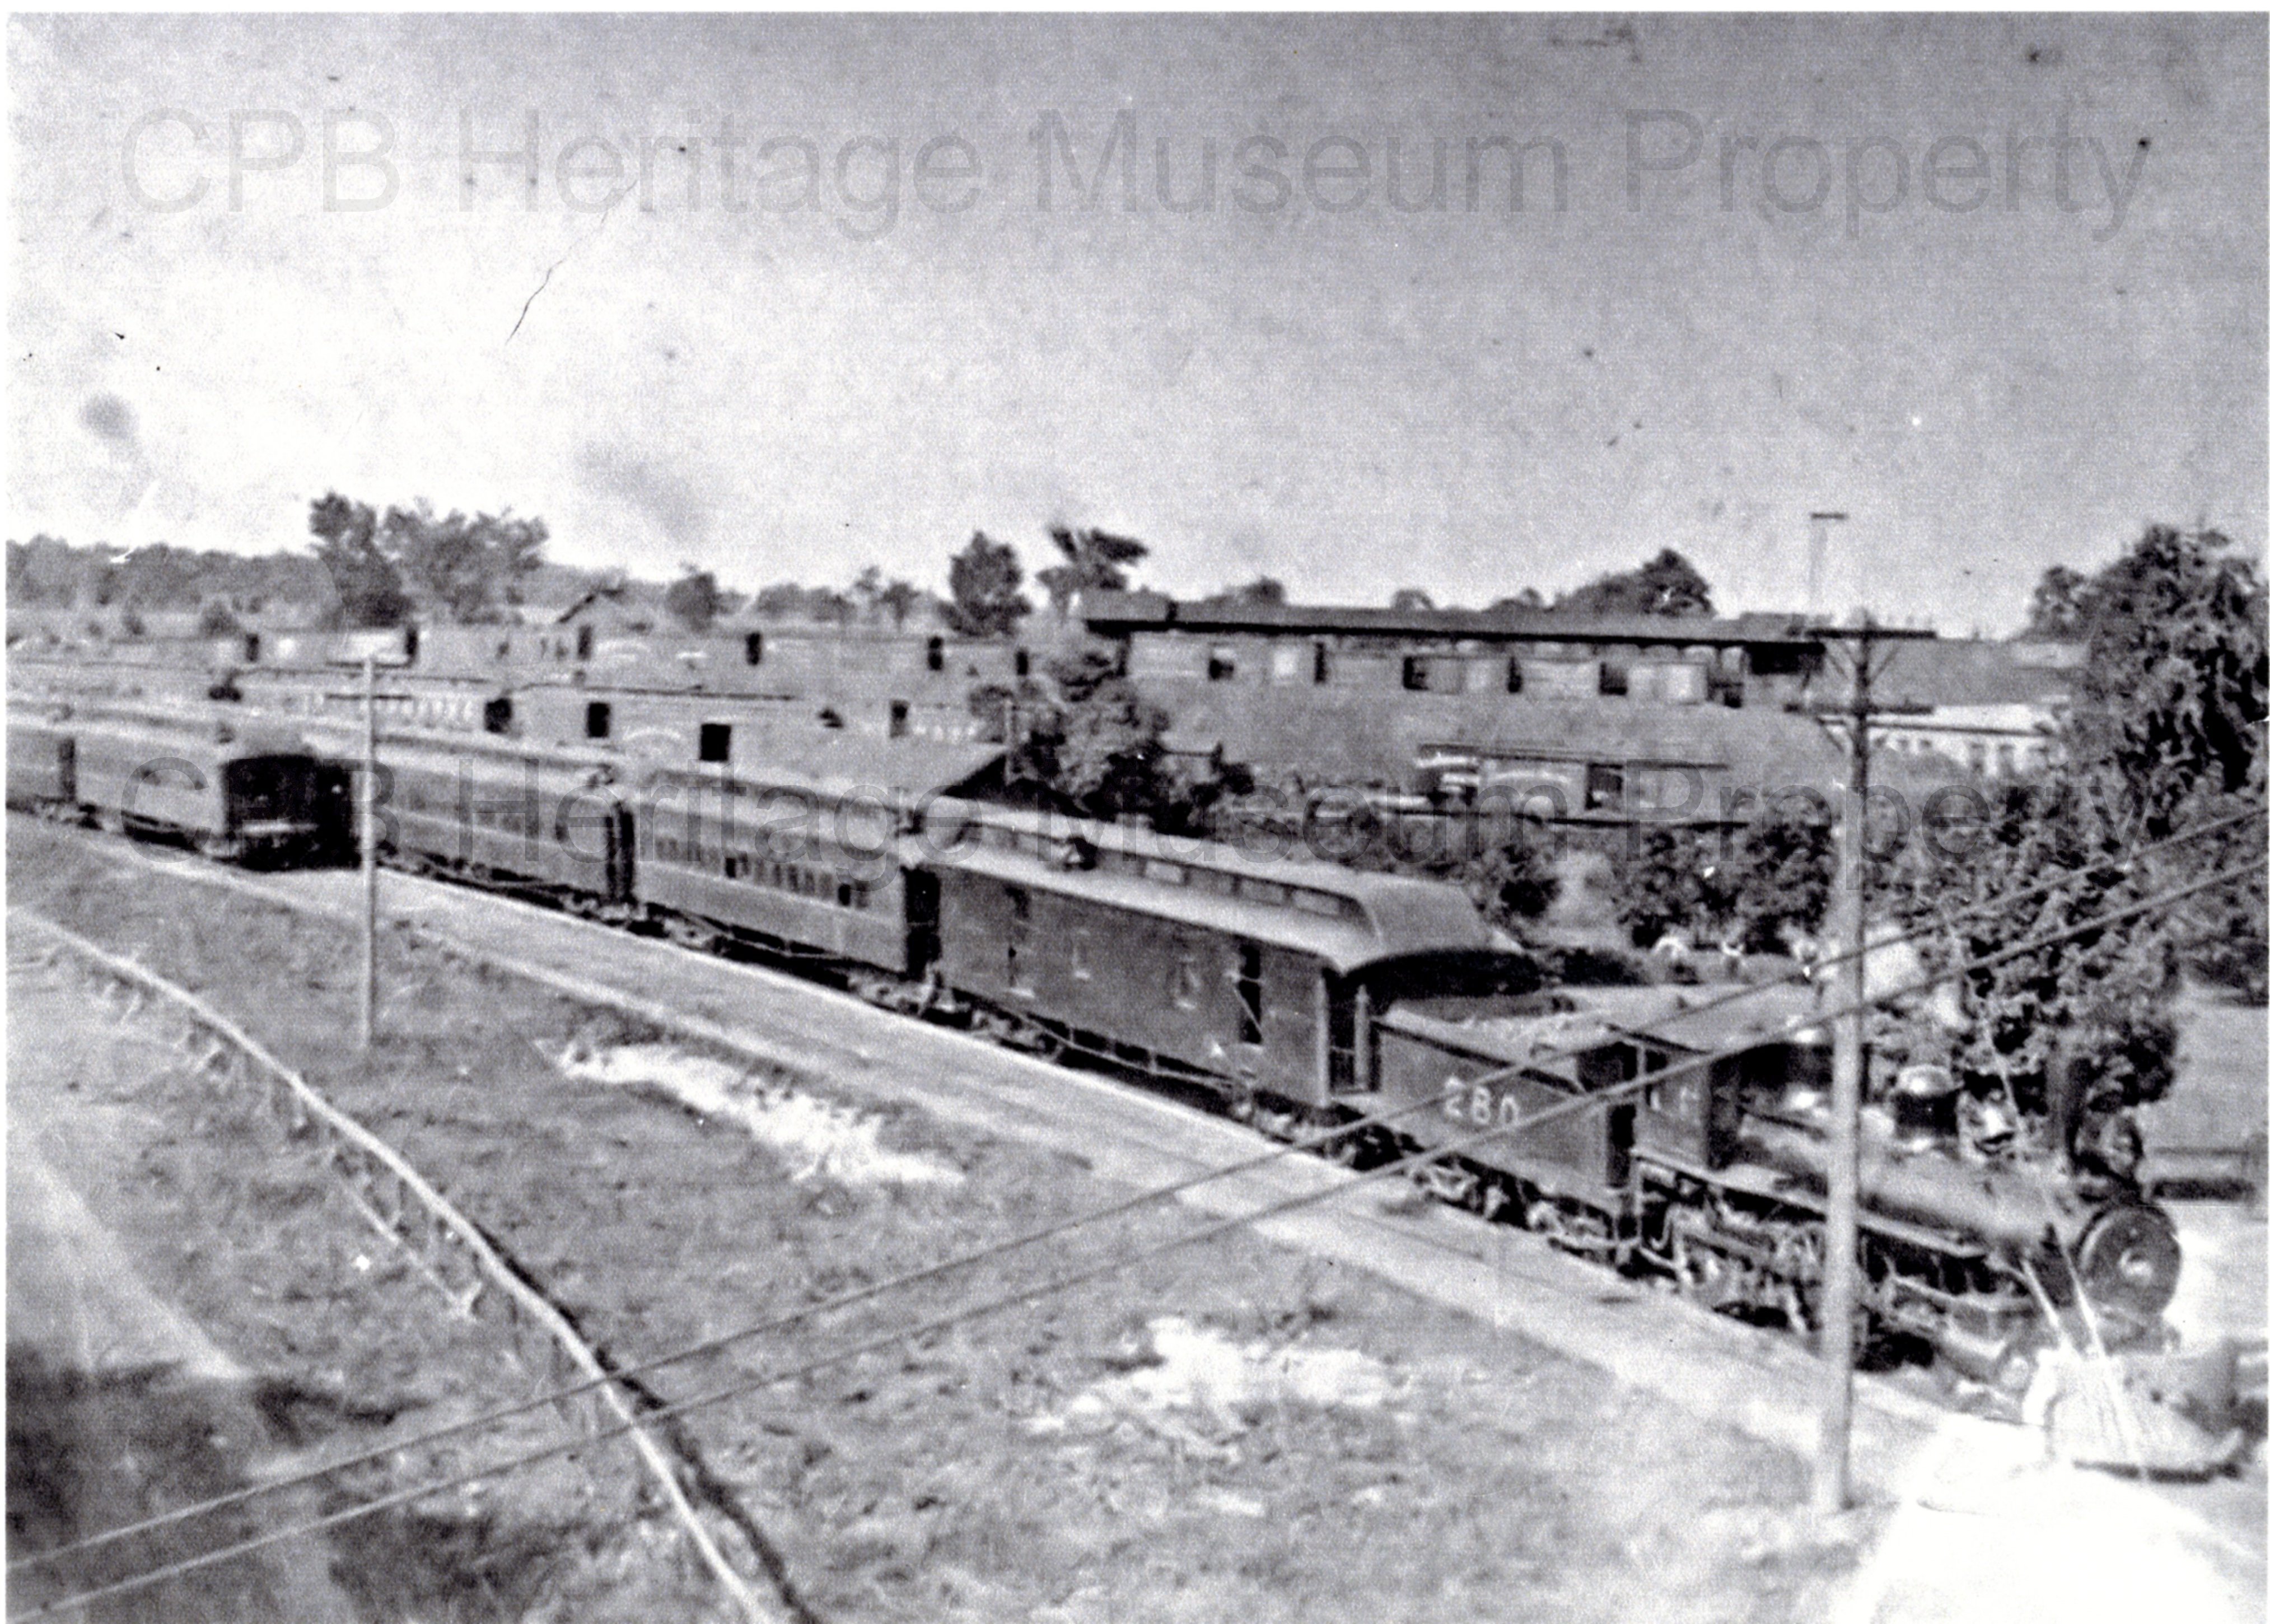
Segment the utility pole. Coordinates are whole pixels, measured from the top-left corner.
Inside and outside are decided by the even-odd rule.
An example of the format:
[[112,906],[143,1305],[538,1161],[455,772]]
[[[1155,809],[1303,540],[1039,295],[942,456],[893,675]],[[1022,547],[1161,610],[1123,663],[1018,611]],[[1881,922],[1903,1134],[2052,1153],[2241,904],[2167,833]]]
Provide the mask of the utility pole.
[[1866,872],[1872,722],[1880,716],[1926,714],[1931,707],[1918,703],[1879,703],[1875,693],[1881,644],[1934,639],[1934,632],[1885,627],[1866,613],[1857,627],[1812,626],[1806,635],[1848,648],[1851,688],[1843,703],[1806,708],[1821,721],[1838,723],[1847,731],[1847,790],[1838,834],[1836,887],[1831,914],[1842,939],[1839,951],[1851,973],[1837,975],[1834,993],[1843,1013],[1834,1021],[1829,1154],[1827,1161],[1828,1212],[1824,1237],[1818,1350],[1822,1364],[1822,1400],[1812,1504],[1818,1516],[1835,1516],[1849,1508],[1855,1335],[1863,1308],[1858,1253],[1859,1113],[1866,1089]]
[[377,941],[378,901],[377,837],[375,821],[377,757],[376,660],[367,652],[362,660],[364,735],[362,768],[358,793],[358,821],[363,891],[359,1030],[359,1048],[367,1054],[374,1044],[377,996]]
[[1836,990],[1847,1012],[1835,1021],[1821,1321],[1819,1334],[1824,1386],[1813,1501],[1817,1516],[1836,1516],[1850,1505],[1850,1465],[1857,1287],[1859,1112],[1864,1091],[1866,968],[1866,852],[1874,630],[1873,618],[1864,618],[1853,651],[1847,791],[1838,840],[1835,915],[1843,926],[1850,982]]

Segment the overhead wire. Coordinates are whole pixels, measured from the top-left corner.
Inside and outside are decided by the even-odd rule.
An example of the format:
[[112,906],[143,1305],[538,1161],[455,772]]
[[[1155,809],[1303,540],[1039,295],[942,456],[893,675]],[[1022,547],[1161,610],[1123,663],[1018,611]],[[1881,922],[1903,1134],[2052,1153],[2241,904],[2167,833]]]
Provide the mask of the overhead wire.
[[1480,1144],[1605,1106],[1755,1048],[1865,1011],[1881,1003],[1961,975],[1971,975],[2133,919],[2269,866],[2270,859],[2258,858],[1988,954],[1966,959],[1895,991],[1862,997],[1837,1009],[1794,1018],[1777,1031],[1753,1034],[1741,1045],[1692,1056],[1654,1072],[1589,1092],[1514,1120],[1475,1130],[1396,1161],[1091,1265],[974,1302],[912,1327],[901,1327],[797,1364],[645,1410],[637,1419],[437,1480],[417,1484],[363,1502],[68,1596],[8,1618],[14,1624],[148,1586],[264,1548],[605,1442],[657,1420],[676,1418],[791,1381],[1119,1272],[1157,1257],[1323,1202],[1352,1190],[1461,1153]]
[[[898,1292],[907,1291],[1095,1224],[1170,1200],[1212,1183],[1242,1175],[1326,1143],[1434,1110],[1443,1100],[1431,1095],[1384,1113],[1370,1113],[1323,1128],[1310,1139],[1278,1145],[1257,1155],[1209,1169],[983,1248],[870,1284],[766,1320],[424,1433],[334,1459],[287,1476],[270,1479],[8,1562],[11,1573],[55,1562],[200,1516],[211,1515],[261,1496],[298,1487],[374,1461],[467,1435],[611,1385],[623,1384],[674,1365],[718,1353],[733,1346]],[[1768,990],[1801,986],[1808,977],[1788,975],[1752,983],[1688,1005],[1664,1020],[1685,1020]],[[2130,862],[2261,815],[2266,809],[2257,806],[2127,854]],[[1578,1050],[1553,1049],[1548,1043],[1515,1063],[1482,1073],[1470,1086],[1488,1086],[1530,1066],[1572,1057]],[[2051,889],[2062,880],[2022,886],[1995,900],[1999,906],[2034,890]],[[1856,956],[1849,951],[1814,962],[1813,975]],[[1911,931],[1870,944],[1876,952],[1918,933]],[[1883,994],[1884,998],[1910,996],[1920,985],[1913,983]],[[1806,1019],[1797,1029],[1825,1022],[1829,1016]],[[1643,1027],[1633,1036],[1654,1035]]]

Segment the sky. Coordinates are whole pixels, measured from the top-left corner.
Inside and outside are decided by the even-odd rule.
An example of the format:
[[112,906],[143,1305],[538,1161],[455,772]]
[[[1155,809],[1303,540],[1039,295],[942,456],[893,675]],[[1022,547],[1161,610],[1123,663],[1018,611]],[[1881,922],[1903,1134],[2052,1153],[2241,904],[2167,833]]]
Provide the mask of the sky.
[[12,18],[9,35],[12,241],[8,535],[260,551],[307,545],[308,504],[323,494],[542,515],[555,560],[663,576],[694,563],[744,589],[784,579],[842,583],[869,562],[931,586],[976,529],[1048,563],[1050,523],[1103,526],[1147,541],[1146,583],[1188,595],[1268,573],[1305,602],[1379,603],[1404,585],[1473,605],[1532,586],[1550,594],[1674,546],[1701,567],[1725,610],[1806,608],[1808,514],[1838,510],[1820,603],[1959,630],[2013,628],[2045,566],[2100,566],[2155,520],[2214,525],[2259,553],[2266,506],[2266,26],[2256,17],[671,17]]

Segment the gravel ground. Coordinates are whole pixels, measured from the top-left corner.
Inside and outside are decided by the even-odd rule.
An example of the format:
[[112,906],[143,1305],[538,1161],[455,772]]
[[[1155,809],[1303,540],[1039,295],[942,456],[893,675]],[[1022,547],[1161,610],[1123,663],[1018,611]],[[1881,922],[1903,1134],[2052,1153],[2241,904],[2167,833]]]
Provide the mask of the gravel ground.
[[[1139,1265],[1092,1286],[693,1414],[684,1430],[715,1491],[776,1546],[797,1600],[826,1618],[1764,1620],[1818,1617],[1852,1548],[1806,1534],[1804,1464],[1354,1272],[1239,1235]],[[960,1174],[916,1183],[844,1178],[657,1086],[562,1070],[562,1057],[611,1052],[652,1038],[512,982],[471,973],[427,948],[389,943],[387,1040],[367,1062],[350,1051],[353,951],[338,928],[147,873],[128,874],[11,819],[14,894],[212,998],[427,1171],[621,1361],[634,1361],[1087,1210],[1106,1197],[1078,1163],[895,1112],[875,1123],[879,1149]],[[649,1378],[664,1398],[785,1365],[1191,1227],[1172,1209],[1080,1233],[931,1288],[805,1325]],[[389,1316],[332,1310],[320,1351],[249,1322],[213,1331],[249,1368],[356,1371],[351,1391],[386,1392],[412,1420],[436,1419],[449,1400]],[[180,1287],[201,1321],[229,1309],[178,1246],[157,1247],[150,1278]],[[616,1616],[614,1600],[560,1587],[542,1593],[573,1616]],[[530,1562],[581,1536],[530,1531]]]

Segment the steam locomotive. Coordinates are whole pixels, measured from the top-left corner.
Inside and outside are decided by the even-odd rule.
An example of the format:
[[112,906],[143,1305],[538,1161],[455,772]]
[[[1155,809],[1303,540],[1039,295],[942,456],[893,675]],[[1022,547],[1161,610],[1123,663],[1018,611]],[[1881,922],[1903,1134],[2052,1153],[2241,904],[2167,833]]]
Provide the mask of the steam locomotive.
[[[1021,1049],[1106,1064],[1196,1088],[1265,1131],[1350,1158],[1443,1153],[1421,1175],[1441,1196],[1518,1221],[1608,1265],[1665,1276],[1705,1304],[1809,1328],[1818,1321],[1825,1209],[1824,1010],[1812,989],[1778,988],[1705,1010],[1673,988],[1585,991],[1548,987],[1535,959],[1486,925],[1458,888],[1065,818],[742,767],[651,767],[604,750],[532,745],[501,737],[399,731],[382,741],[379,844],[389,863],[493,888],[703,949],[740,948],[802,965],[883,1006],[967,1026]],[[1864,1126],[1861,1305],[1876,1331],[1925,1345],[1952,1370],[2016,1391],[2059,1318],[2084,1316],[2110,1342],[2150,1339],[2174,1291],[2181,1258],[2173,1223],[2121,1174],[2064,1146],[2051,1159],[1980,1166],[1958,1152],[1947,1094],[1907,1080]],[[311,723],[314,746],[211,740],[204,803],[134,801],[134,818],[205,836],[223,853],[288,831],[316,846],[345,843],[345,779],[360,739]],[[115,762],[151,744],[140,723],[89,716],[10,728],[10,804],[119,811],[115,769],[70,780],[70,761]],[[1477,1136],[1605,1093],[1600,1102],[1512,1132]]]

